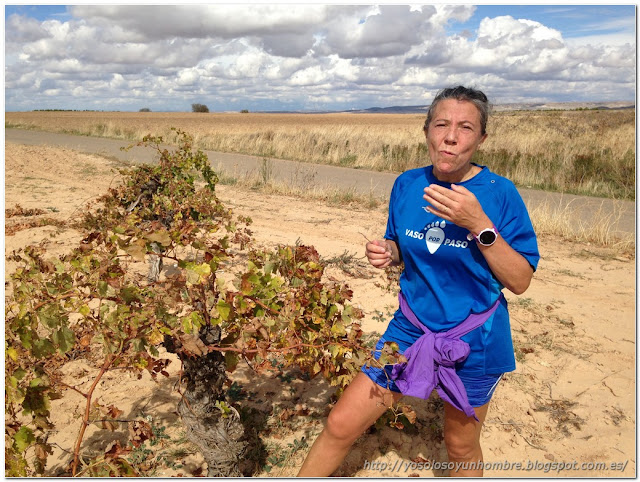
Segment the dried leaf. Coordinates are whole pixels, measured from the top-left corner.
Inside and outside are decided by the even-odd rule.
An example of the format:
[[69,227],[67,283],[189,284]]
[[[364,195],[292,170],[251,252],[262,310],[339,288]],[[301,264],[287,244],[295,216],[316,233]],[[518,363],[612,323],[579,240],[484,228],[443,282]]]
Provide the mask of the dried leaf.
[[134,244],[124,248],[124,251],[133,258],[138,261],[143,262],[145,259],[146,249],[138,245]]
[[307,406],[303,404],[297,404],[295,407],[295,415],[300,416],[306,416],[309,414],[309,410]]
[[279,419],[284,422],[289,419],[294,415],[294,411],[290,409],[284,409],[281,413]]
[[144,421],[139,420],[135,420],[128,423],[129,435],[129,439],[132,444],[136,447],[140,447],[145,441],[151,439],[153,436],[153,432],[150,424]]
[[105,458],[116,458],[130,453],[131,449],[127,447],[123,448],[118,440],[115,440],[108,444],[105,450]]
[[151,242],[155,242],[164,246],[169,246],[172,241],[168,231],[164,230],[159,230],[145,236],[147,240]]
[[417,415],[415,411],[411,406],[407,405],[401,405],[401,410],[403,414],[412,425],[416,422]]
[[52,454],[53,452],[52,448],[47,446],[47,445],[39,443],[35,445],[35,454],[36,458],[44,462],[46,461],[47,457],[48,454]]
[[102,420],[101,423],[101,428],[114,432],[118,428],[118,424],[116,422],[108,420]]
[[202,356],[208,352],[206,345],[200,339],[198,335],[194,334],[184,334],[179,337],[183,347],[183,351],[191,355]]
[[115,419],[120,418],[118,417],[124,413],[124,412],[116,407],[115,405],[111,405],[107,407],[107,413],[110,417]]

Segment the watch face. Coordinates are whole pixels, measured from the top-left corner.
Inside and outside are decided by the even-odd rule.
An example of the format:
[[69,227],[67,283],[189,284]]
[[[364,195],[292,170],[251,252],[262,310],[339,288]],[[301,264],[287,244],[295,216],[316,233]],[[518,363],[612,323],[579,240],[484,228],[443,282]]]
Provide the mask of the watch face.
[[479,239],[480,243],[484,245],[491,245],[496,239],[496,233],[491,230],[486,230],[481,233],[480,232]]

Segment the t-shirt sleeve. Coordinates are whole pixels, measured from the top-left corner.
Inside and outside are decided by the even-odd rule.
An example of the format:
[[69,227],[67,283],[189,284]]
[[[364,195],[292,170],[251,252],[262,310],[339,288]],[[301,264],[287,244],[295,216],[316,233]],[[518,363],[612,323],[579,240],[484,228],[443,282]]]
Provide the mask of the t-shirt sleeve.
[[499,226],[496,226],[500,234],[511,247],[525,258],[535,271],[537,267],[540,257],[536,235],[529,215],[525,204],[513,183],[508,182],[506,194],[502,211],[503,215]]
[[394,208],[396,204],[399,190],[399,178],[396,178],[390,196],[388,215],[387,225],[385,234],[383,238],[391,240],[397,243],[398,239],[396,228],[395,219]]

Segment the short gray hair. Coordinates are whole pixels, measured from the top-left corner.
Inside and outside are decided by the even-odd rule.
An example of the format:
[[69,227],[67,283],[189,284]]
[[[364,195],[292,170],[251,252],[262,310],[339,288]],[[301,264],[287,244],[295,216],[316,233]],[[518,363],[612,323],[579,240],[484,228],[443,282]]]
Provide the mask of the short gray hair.
[[487,97],[482,91],[466,87],[459,85],[460,86],[446,88],[439,91],[428,109],[424,127],[426,131],[431,121],[437,105],[440,101],[450,99],[455,99],[459,101],[467,101],[472,103],[479,110],[482,135],[486,134],[486,130],[490,109],[491,107]]

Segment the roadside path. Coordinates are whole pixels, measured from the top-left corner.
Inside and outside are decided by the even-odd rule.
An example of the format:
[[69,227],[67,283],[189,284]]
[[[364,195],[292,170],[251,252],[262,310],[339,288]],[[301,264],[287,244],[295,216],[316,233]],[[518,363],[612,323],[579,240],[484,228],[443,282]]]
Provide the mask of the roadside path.
[[[303,179],[310,180],[319,187],[350,189],[360,194],[371,194],[376,197],[388,196],[390,192],[397,174],[275,159],[269,159],[268,168],[273,179],[296,181]],[[68,148],[81,152],[101,155],[135,163],[155,161],[157,154],[149,148],[135,147],[128,151],[120,151],[121,147],[129,146],[129,142],[121,140],[64,134],[32,130],[12,129],[5,129],[5,142],[29,145],[49,145]],[[600,217],[609,213],[620,212],[620,217],[614,225],[614,230],[623,233],[635,233],[635,203],[631,201],[619,201],[520,188],[518,189],[529,208],[533,208],[541,203],[548,202],[550,206],[561,209],[570,205],[576,224],[580,221],[596,225],[601,221]],[[263,157],[208,151],[204,151],[215,169],[240,178],[249,175],[256,175],[263,167]]]

